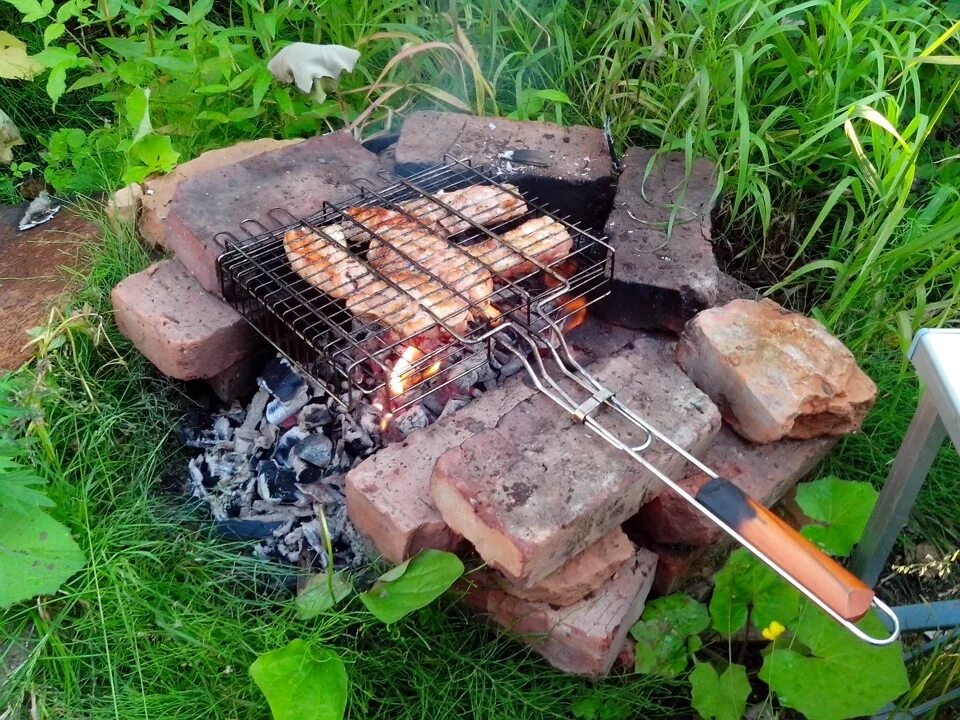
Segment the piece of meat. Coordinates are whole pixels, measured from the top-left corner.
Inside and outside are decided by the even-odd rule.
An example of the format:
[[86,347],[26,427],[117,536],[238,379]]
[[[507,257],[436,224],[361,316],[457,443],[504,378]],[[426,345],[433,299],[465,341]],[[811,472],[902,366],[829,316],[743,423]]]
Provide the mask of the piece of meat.
[[[518,187],[510,184],[504,184],[504,189],[491,185],[475,185],[453,191],[440,191],[434,194],[438,202],[425,197],[405,202],[400,205],[401,210],[415,217],[427,226],[438,226],[442,233],[451,236],[469,229],[473,225],[456,214],[458,212],[477,225],[490,226],[520,217],[528,211],[527,205],[519,195]],[[443,203],[456,212],[452,212],[438,203]]]
[[488,303],[493,291],[493,283],[489,272],[482,264],[444,238],[427,231],[421,224],[401,212],[380,208],[351,209],[344,211],[350,216],[370,227],[377,235],[371,240],[368,256],[370,263],[380,271],[388,273],[409,269],[424,271],[438,279],[472,305],[479,306],[481,310]]
[[488,239],[475,244],[460,246],[463,250],[479,260],[497,277],[511,280],[539,271],[539,265],[548,266],[570,254],[573,248],[573,240],[563,225],[548,216],[544,216],[529,220],[518,227],[503,234],[500,240]]
[[400,289],[381,279],[346,249],[346,242],[341,233],[325,228],[326,237],[303,227],[285,232],[283,245],[292,269],[305,280],[333,298],[344,301],[349,312],[361,320],[378,322],[404,338],[430,330],[437,322],[431,313],[456,332],[466,332],[469,316],[466,303],[448,288],[409,268],[380,272]]

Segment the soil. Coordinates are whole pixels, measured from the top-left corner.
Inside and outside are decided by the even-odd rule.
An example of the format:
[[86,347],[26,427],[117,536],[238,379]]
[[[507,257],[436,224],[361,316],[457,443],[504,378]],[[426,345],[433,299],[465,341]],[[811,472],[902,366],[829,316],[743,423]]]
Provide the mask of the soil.
[[72,285],[65,268],[79,269],[87,256],[86,245],[99,240],[99,228],[64,207],[51,221],[25,231],[19,231],[17,225],[26,208],[25,204],[16,206],[0,206],[0,371],[16,369],[31,356],[30,350],[24,346],[29,340],[27,330],[42,324],[46,319],[50,309]]

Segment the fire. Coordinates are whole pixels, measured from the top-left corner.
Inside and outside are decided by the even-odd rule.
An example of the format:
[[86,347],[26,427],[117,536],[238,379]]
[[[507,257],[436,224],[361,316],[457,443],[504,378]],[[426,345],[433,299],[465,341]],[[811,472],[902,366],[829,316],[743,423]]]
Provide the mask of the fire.
[[412,387],[438,373],[441,368],[441,362],[438,360],[425,369],[417,371],[416,364],[426,355],[414,345],[406,347],[391,371],[389,382],[389,390],[391,397],[395,398],[401,396]]
[[564,311],[566,315],[564,322],[564,331],[568,332],[579,326],[586,320],[587,314],[587,300],[583,297],[578,297],[572,299],[564,305]]

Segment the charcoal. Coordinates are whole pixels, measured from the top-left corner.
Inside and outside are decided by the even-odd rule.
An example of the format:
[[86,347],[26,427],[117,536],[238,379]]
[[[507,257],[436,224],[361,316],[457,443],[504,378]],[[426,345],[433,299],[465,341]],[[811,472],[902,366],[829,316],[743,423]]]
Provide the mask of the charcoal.
[[440,392],[433,392],[421,398],[420,397],[420,402],[428,412],[429,412],[435,417],[439,417],[442,413],[446,403],[444,398]]
[[268,364],[258,380],[260,387],[265,389],[278,400],[282,403],[289,402],[300,392],[306,389],[306,383],[303,378],[298,375],[286,359],[278,358]]
[[299,458],[318,467],[323,468],[328,466],[331,462],[333,458],[333,443],[327,436],[321,435],[311,434],[299,441],[293,449],[293,453]]
[[326,404],[306,404],[300,411],[298,417],[298,424],[305,430],[312,430],[330,424],[333,419],[333,415]]
[[309,401],[309,392],[305,383],[303,384],[292,398],[282,401],[278,398],[275,398],[268,403],[266,407],[265,416],[268,422],[279,425],[294,417]]
[[256,442],[257,447],[264,449],[271,449],[276,442],[279,432],[279,428],[273,424],[265,422],[260,426],[260,436]]
[[414,404],[394,417],[393,422],[394,426],[404,435],[408,435],[417,430],[425,428],[429,423],[429,419],[423,407],[419,404]]
[[228,442],[231,438],[233,432],[229,419],[225,416],[220,416],[214,421],[213,430],[216,439],[222,442]]
[[222,537],[232,540],[260,540],[271,537],[274,531],[283,525],[283,521],[266,521],[251,519],[244,519],[230,518],[230,519],[215,521],[212,528]]
[[248,407],[246,416],[241,426],[243,430],[253,430],[259,425],[264,414],[267,405],[270,399],[270,395],[268,391],[261,388],[255,394]]
[[373,448],[373,441],[369,434],[360,427],[355,425],[348,415],[344,415],[342,429],[345,447],[350,454],[354,456],[361,456],[369,453]]
[[297,483],[301,488],[301,492],[308,496],[312,493],[310,489],[317,485],[322,484],[327,475],[328,471],[306,463],[304,467],[296,473]]
[[241,426],[234,431],[233,444],[234,442],[234,452],[248,457],[252,455],[256,447],[256,440],[260,437],[260,433],[255,429],[251,429]]
[[244,421],[246,416],[246,411],[238,401],[234,400],[228,409],[223,412],[223,415],[228,418],[231,424],[235,426],[241,425]]
[[291,504],[297,502],[301,496],[296,486],[297,479],[295,473],[288,468],[281,467],[274,461],[267,461],[259,467],[257,479],[257,489],[260,497],[269,502]]
[[307,433],[296,426],[294,426],[282,434],[277,441],[273,456],[274,460],[283,465],[287,465],[290,454],[292,450],[303,438],[307,437]]
[[472,398],[453,397],[447,402],[440,415],[441,418],[444,418],[469,404]]

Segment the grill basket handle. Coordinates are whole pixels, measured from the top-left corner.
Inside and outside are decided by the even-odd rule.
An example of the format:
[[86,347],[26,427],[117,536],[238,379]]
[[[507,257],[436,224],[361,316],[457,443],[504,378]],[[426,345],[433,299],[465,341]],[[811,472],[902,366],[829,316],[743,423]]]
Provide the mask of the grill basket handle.
[[865,615],[873,603],[874,593],[871,589],[833,559],[829,557],[779,517],[742,491],[727,479],[718,476],[703,485],[696,495],[698,501],[756,547],[845,620],[855,622]]

